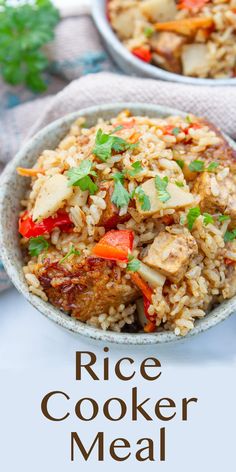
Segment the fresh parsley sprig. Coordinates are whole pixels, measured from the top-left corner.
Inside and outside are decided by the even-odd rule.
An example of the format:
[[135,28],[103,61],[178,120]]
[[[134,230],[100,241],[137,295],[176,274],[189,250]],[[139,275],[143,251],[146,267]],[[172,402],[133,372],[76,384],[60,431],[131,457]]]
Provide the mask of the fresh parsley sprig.
[[94,155],[96,155],[101,161],[106,162],[112,155],[113,151],[117,153],[127,151],[125,150],[133,149],[137,147],[138,143],[133,144],[126,141],[120,137],[109,134],[103,133],[102,129],[98,129],[95,140],[95,145],[92,151]]
[[227,242],[232,242],[236,237],[236,229],[235,229],[231,231],[226,231],[225,235],[224,236],[224,241]]
[[127,172],[131,177],[135,177],[137,175],[141,172],[142,172],[143,169],[142,165],[140,161],[137,161],[135,162],[131,165],[132,169]]
[[124,174],[122,173],[116,173],[113,175],[114,185],[114,190],[111,199],[112,203],[114,203],[119,209],[128,205],[131,198],[131,196],[124,186],[123,184],[124,180]]
[[89,160],[85,160],[81,162],[81,164],[76,168],[72,168],[67,171],[68,182],[69,186],[78,186],[80,187],[82,191],[88,190],[90,194],[94,194],[98,189],[98,187],[93,181],[90,176],[96,177],[96,173],[93,169],[92,171],[93,165],[93,163]]
[[128,258],[127,270],[131,272],[137,272],[140,268],[141,262],[137,259],[135,258],[131,255],[129,255]]
[[155,175],[155,187],[156,187],[159,200],[164,203],[170,199],[171,197],[170,193],[167,191],[168,181],[168,177],[166,176],[162,178],[157,175],[156,177]]
[[212,215],[208,213],[203,213],[203,222],[205,226],[206,226],[211,223],[212,224],[214,224],[214,219]]
[[219,165],[219,163],[217,162],[211,162],[208,167],[205,167],[205,165],[204,161],[198,160],[193,160],[189,165],[189,170],[193,172],[214,172]]
[[48,60],[42,49],[43,46],[54,38],[54,30],[59,20],[59,13],[57,9],[50,0],[33,0],[30,2],[20,2],[15,6],[11,5],[8,0],[1,0],[0,19],[0,72],[4,80],[12,85],[24,84],[35,92],[42,92],[46,90],[47,86],[42,74],[48,65]]
[[80,251],[76,250],[74,246],[72,245],[70,249],[66,255],[58,262],[61,264],[65,262],[65,261],[73,255],[75,255],[79,256],[81,253]]
[[149,211],[151,208],[151,204],[149,196],[145,193],[141,186],[137,186],[135,190],[135,195],[136,195],[139,202],[143,211]]
[[191,231],[193,228],[194,224],[196,220],[201,214],[200,208],[198,207],[193,207],[195,208],[191,208],[188,212],[187,217],[188,229]]
[[29,243],[29,252],[32,257],[36,256],[37,257],[40,253],[49,248],[49,244],[47,240],[42,236],[37,236],[39,237],[34,237],[30,238]]

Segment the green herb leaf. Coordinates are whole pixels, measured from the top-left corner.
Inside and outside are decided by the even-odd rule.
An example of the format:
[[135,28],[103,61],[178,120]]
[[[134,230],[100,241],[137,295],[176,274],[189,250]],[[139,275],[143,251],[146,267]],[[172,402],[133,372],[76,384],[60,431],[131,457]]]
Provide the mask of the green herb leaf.
[[107,134],[103,133],[102,129],[98,129],[95,141],[95,146],[92,151],[94,155],[96,155],[101,161],[106,162],[112,155],[112,151],[115,151],[117,153],[125,151],[129,149],[133,149],[137,147],[138,143],[132,144],[117,136],[112,136],[111,134]]
[[33,0],[30,2],[17,2],[17,5],[12,5],[7,1],[1,1],[0,20],[0,71],[5,81],[13,85],[21,84],[25,84],[35,92],[41,92],[48,88],[42,73],[48,65],[48,60],[43,51],[43,46],[54,38],[54,31],[55,27],[59,21],[59,13],[50,0]]
[[222,215],[224,214],[218,216],[218,218],[219,222],[223,222],[229,220],[230,220],[230,216],[228,215]]
[[133,177],[140,173],[143,169],[142,165],[140,161],[135,161],[137,162],[134,162],[131,166],[133,170],[129,170],[128,173],[129,175]]
[[39,237],[31,238],[30,237],[29,244],[29,252],[32,257],[34,256],[38,256],[41,252],[48,249],[49,245],[48,241],[42,236],[37,236]]
[[141,209],[144,211],[149,211],[151,207],[151,204],[149,196],[146,194],[145,193],[143,189],[140,186],[135,189],[135,193],[137,196],[138,200],[141,205]]
[[113,133],[117,132],[123,129],[125,127],[122,125],[118,125],[117,127],[112,130],[112,134]]
[[144,35],[148,38],[149,38],[153,35],[154,31],[155,30],[151,27],[146,27],[144,30]]
[[176,137],[180,132],[181,131],[180,128],[176,127],[174,129],[173,127],[172,134],[174,134]]
[[219,165],[219,163],[217,162],[211,162],[209,166],[205,169],[207,172],[214,172],[215,170]]
[[227,242],[232,242],[236,237],[236,229],[235,229],[231,231],[226,231],[225,235],[224,236],[224,241]]
[[116,206],[120,208],[124,207],[128,205],[131,198],[130,194],[128,192],[123,185],[121,179],[116,179],[118,180],[115,180],[114,190],[112,195],[111,200]]
[[98,187],[93,181],[90,176],[91,175],[95,177],[96,176],[96,172],[92,170],[93,164],[90,160],[85,160],[81,162],[81,164],[76,168],[71,168],[67,173],[69,186],[78,186],[80,187],[82,191],[88,190],[90,194],[94,194],[98,189]]
[[191,230],[192,230],[194,224],[196,220],[201,214],[200,208],[198,207],[193,207],[195,208],[191,208],[188,213],[187,216],[188,229]]
[[191,172],[203,172],[204,170],[204,162],[200,160],[196,160],[192,161],[189,165],[189,168]]
[[203,222],[205,226],[206,226],[211,223],[214,224],[214,220],[212,216],[213,215],[211,215],[208,213],[203,213]]
[[127,265],[127,270],[133,272],[137,272],[139,270],[141,263],[139,260],[131,256],[130,258],[129,256],[129,261]]
[[61,264],[73,255],[75,255],[79,256],[81,253],[81,252],[75,249],[73,245],[72,245],[69,251],[68,252],[59,262]]
[[184,160],[179,160],[179,159],[175,161],[179,166],[182,170],[184,167]]
[[155,184],[157,191],[159,200],[164,203],[170,199],[171,197],[168,191],[167,192],[168,181],[168,177],[161,178],[158,176],[156,176],[155,179]]
[[184,183],[180,181],[175,181],[175,184],[179,187],[184,187]]
[[190,123],[188,124],[192,123],[192,122],[191,118],[188,114],[185,119],[187,123]]

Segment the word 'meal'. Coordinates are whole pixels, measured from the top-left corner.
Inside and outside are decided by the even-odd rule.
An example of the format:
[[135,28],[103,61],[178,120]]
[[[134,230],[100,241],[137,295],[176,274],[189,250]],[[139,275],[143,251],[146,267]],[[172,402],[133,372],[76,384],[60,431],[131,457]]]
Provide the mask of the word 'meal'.
[[[130,389],[131,401],[128,406],[124,399],[115,396],[107,399],[102,405],[93,397],[80,398],[73,406],[69,394],[60,390],[48,392],[42,400],[41,411],[48,421],[61,422],[73,415],[81,422],[93,422],[101,413],[106,421],[117,422],[125,418],[129,421],[136,422],[140,419],[148,421],[158,420],[164,423],[171,421],[178,414],[180,421],[188,421],[188,412],[190,404],[197,403],[198,399],[194,397],[190,398],[183,398],[176,403],[172,398],[166,397],[157,399],[150,410],[150,398],[143,398],[138,391],[137,386]],[[82,435],[71,431],[70,446],[70,458],[72,462],[77,458],[87,461],[92,457],[99,461],[104,461],[108,453],[113,460],[120,462],[128,460],[132,454],[133,446],[128,438],[118,437],[111,441],[105,453],[105,435],[104,431],[99,431],[89,446],[85,447]],[[134,360],[130,357],[123,357],[116,362],[112,372],[120,381],[127,382],[139,375],[146,381],[153,382],[159,379],[162,374],[160,361],[154,357],[145,358],[137,368]],[[103,359],[102,374],[100,362],[98,375],[97,356],[92,352],[78,351],[76,355],[76,381],[82,381],[87,375],[94,381],[109,381],[111,376],[109,357]],[[157,460],[166,461],[166,429],[163,425],[158,432],[158,447],[152,438],[146,436],[137,440],[135,456],[136,460],[140,462]],[[60,398],[60,411],[55,412],[52,407],[52,400],[56,398]],[[105,353],[109,351],[108,347],[104,349]]]

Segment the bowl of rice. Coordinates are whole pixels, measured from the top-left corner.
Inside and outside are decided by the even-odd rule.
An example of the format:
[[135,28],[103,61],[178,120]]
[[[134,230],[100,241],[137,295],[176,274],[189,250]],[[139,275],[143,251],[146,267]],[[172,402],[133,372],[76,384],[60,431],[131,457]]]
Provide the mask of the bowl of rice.
[[19,291],[42,313],[67,329],[97,339],[120,343],[139,344],[158,343],[178,340],[204,331],[228,317],[236,308],[236,210],[235,143],[207,120],[171,109],[152,105],[126,103],[100,106],[83,110],[64,117],[46,127],[26,144],[4,171],[1,182],[0,219],[0,235],[1,257],[11,279]]
[[93,0],[92,4],[93,18],[108,50],[119,67],[128,74],[198,85],[236,85],[236,0]]

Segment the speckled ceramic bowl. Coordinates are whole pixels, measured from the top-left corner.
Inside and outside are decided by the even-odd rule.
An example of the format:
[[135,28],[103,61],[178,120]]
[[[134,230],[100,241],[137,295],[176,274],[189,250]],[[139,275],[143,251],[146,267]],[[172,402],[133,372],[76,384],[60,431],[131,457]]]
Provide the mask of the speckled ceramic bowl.
[[206,79],[189,77],[169,72],[153,65],[145,63],[137,58],[127,50],[113,31],[107,19],[106,12],[106,0],[91,0],[92,13],[96,25],[100,33],[109,52],[114,60],[121,69],[128,74],[143,77],[165,80],[172,82],[178,82],[186,84],[204,85],[208,85],[212,86],[217,85],[236,85],[236,78],[222,79]]
[[[16,166],[28,167],[32,166],[43,149],[54,148],[67,132],[72,122],[79,116],[84,116],[89,126],[94,124],[100,116],[107,120],[124,109],[130,109],[133,114],[139,115],[160,116],[176,115],[186,116],[186,114],[172,109],[153,105],[121,103],[88,108],[66,116],[54,122],[42,130],[25,145],[7,167],[1,177],[0,190],[0,239],[1,257],[8,274],[15,286],[33,306],[50,319],[70,330],[92,338],[108,342],[131,344],[149,344],[162,343],[184,339],[171,332],[167,332],[147,334],[143,333],[134,334],[106,332],[82,323],[55,308],[49,303],[42,300],[29,292],[22,270],[23,261],[19,243],[19,237],[17,229],[18,216],[20,208],[20,202],[29,183],[28,179],[16,175]],[[189,333],[188,337],[206,330],[227,318],[236,308],[236,297],[221,304],[203,319],[196,321],[195,328]],[[232,146],[236,149],[235,143],[229,139]]]

